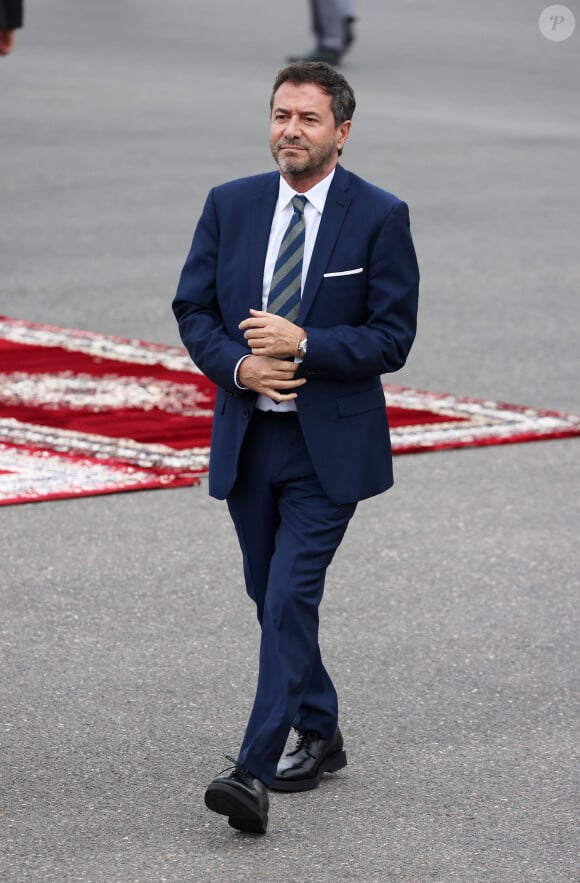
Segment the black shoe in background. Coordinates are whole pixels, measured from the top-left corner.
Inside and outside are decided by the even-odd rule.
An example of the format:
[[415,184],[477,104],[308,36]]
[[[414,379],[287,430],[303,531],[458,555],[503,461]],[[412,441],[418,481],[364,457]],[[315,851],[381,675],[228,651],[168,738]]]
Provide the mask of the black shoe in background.
[[324,47],[317,47],[309,53],[299,56],[291,56],[286,60],[291,63],[302,61],[323,61],[334,66],[340,62],[341,52],[335,49]]

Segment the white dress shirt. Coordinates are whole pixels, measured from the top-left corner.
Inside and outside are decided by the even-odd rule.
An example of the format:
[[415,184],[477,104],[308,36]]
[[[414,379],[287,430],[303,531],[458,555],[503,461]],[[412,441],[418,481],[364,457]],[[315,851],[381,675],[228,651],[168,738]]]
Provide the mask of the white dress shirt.
[[[263,275],[262,310],[267,311],[268,298],[275,266],[283,236],[293,215],[292,198],[298,195],[280,175],[279,194],[273,217]],[[334,173],[334,168],[331,173],[303,194],[307,199],[304,210],[305,234],[301,289],[302,292],[312,256],[323,210]],[[259,410],[296,411],[294,400],[277,403],[264,394],[260,394],[255,405]],[[236,367],[236,377],[239,364]]]

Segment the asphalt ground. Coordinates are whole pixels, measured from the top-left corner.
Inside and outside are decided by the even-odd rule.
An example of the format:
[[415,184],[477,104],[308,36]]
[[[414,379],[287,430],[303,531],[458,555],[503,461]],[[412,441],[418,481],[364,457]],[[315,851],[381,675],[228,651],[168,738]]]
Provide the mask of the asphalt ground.
[[[577,714],[580,441],[574,439],[397,457],[395,489],[361,505],[329,572],[320,633],[327,663],[338,684],[349,765],[310,794],[272,796],[269,833],[260,839],[235,832],[202,805],[205,786],[239,747],[255,684],[258,630],[242,587],[239,555],[226,510],[200,487],[1,508],[0,877],[8,883],[158,883],[461,881],[578,881]],[[269,91],[286,54],[310,47],[307,4],[164,1],[28,0],[26,23],[12,55],[0,60],[0,313],[15,317],[173,344],[178,340],[169,304],[206,191],[215,183],[273,167],[267,146]],[[580,413],[578,376],[580,144],[580,6],[571,3],[579,28],[567,41],[551,42],[538,31],[541,3],[368,1],[361,5],[357,41],[342,66],[359,99],[344,165],[408,200],[423,279],[419,335],[407,366],[392,381],[419,388]]]

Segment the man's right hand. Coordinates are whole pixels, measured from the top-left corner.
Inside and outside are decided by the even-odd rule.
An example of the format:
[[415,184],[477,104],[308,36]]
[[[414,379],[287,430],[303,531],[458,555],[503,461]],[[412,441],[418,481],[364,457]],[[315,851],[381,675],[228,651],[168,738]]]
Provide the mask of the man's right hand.
[[261,394],[264,394],[277,403],[291,400],[297,398],[297,393],[293,391],[306,383],[306,378],[294,378],[298,364],[293,362],[264,356],[258,356],[250,355],[241,361],[238,371],[238,380],[241,385]]

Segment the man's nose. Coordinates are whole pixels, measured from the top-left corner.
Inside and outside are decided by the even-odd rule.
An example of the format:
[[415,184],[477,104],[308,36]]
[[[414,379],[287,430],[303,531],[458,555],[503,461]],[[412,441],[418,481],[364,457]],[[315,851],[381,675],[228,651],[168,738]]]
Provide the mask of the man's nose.
[[301,132],[300,122],[298,117],[290,117],[287,123],[286,130],[286,137],[294,138],[300,136]]

